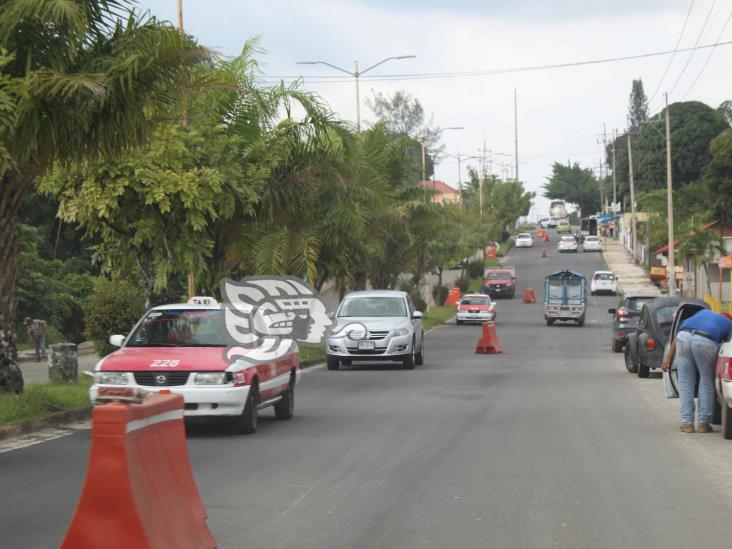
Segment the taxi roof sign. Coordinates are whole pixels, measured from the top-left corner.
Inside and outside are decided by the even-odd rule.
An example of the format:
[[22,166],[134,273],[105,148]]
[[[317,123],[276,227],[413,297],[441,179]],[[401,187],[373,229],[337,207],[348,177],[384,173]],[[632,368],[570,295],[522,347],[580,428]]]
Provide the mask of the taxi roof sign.
[[187,304],[204,305],[217,305],[218,303],[216,299],[212,297],[208,296],[192,296],[187,302]]

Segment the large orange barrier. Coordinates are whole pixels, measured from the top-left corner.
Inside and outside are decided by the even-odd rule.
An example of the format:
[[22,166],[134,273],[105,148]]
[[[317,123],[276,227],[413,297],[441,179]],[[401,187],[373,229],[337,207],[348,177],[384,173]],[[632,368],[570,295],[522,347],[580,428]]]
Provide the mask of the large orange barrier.
[[445,301],[444,306],[456,306],[459,302],[461,298],[461,292],[460,288],[452,288],[449,293]]
[[502,352],[499,340],[496,334],[496,323],[493,321],[487,321],[482,324],[482,335],[478,342],[475,352],[477,354],[496,354]]
[[524,290],[523,299],[523,303],[536,303],[536,293],[534,289],[532,288],[527,288]]
[[145,398],[140,404],[125,404],[117,402],[94,407],[92,419],[93,425],[90,458],[86,478],[78,505],[62,545],[62,549],[90,549],[103,547],[107,549],[148,549],[215,548],[216,543],[205,522],[206,513],[191,472],[183,421],[183,396],[171,394],[156,394]]
[[485,257],[488,258],[496,258],[497,256],[497,250],[496,246],[490,245],[485,248]]

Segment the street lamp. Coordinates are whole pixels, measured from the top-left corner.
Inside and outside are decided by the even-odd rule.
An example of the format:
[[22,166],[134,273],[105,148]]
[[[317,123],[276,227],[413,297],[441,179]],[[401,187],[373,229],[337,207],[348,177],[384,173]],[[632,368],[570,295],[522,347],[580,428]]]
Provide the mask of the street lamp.
[[354,77],[356,86],[356,102],[357,124],[357,129],[360,133],[361,122],[360,111],[360,89],[359,80],[360,76],[390,60],[397,60],[415,58],[415,55],[405,55],[401,56],[394,56],[388,57],[369,67],[361,71],[358,68],[358,61],[354,61],[354,70],[352,71],[339,67],[324,61],[298,61],[297,64],[312,65],[321,64],[345,73]]

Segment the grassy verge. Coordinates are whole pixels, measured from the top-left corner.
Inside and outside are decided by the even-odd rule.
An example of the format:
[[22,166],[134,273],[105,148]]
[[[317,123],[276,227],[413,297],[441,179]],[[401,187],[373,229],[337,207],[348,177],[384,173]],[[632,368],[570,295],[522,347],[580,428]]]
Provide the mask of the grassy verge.
[[89,405],[88,391],[91,379],[84,375],[77,383],[68,385],[47,383],[29,384],[21,395],[0,394],[0,425],[6,425],[40,418],[56,412],[81,408]]
[[422,321],[423,328],[425,331],[439,324],[443,323],[455,315],[456,310],[454,306],[436,306],[429,309],[424,315]]
[[484,284],[484,280],[481,276],[481,278],[475,278],[471,279],[466,293],[480,293],[481,290]]
[[325,359],[325,351],[324,347],[320,346],[316,347],[311,347],[301,346],[300,349],[300,361],[302,362],[310,360],[321,359]]

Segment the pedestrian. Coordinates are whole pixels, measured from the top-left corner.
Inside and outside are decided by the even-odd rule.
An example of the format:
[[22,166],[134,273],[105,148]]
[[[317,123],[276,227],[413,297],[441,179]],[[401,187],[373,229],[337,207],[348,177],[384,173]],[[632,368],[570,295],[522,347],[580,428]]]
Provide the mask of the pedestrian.
[[24,322],[28,331],[29,337],[34,346],[36,357],[36,361],[39,362],[46,359],[45,332],[47,324],[45,320],[31,319],[30,317],[26,317]]
[[680,329],[661,365],[662,370],[666,371],[674,359],[678,374],[681,424],[681,431],[685,433],[695,433],[694,423],[695,407],[694,399],[698,380],[698,424],[695,432],[713,432],[710,423],[714,406],[715,394],[714,383],[716,359],[720,344],[730,338],[732,331],[732,316],[726,313],[720,314],[704,309],[682,322]]

